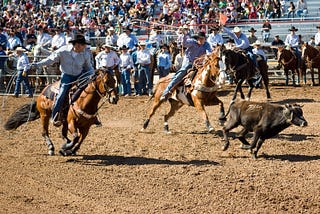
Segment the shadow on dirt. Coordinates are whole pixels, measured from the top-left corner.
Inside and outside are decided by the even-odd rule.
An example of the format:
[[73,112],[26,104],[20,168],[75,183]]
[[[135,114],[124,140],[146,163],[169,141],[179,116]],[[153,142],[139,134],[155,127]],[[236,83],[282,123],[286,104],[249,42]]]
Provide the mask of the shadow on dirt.
[[284,161],[297,162],[304,162],[311,161],[320,160],[320,156],[318,155],[313,156],[303,155],[296,154],[284,155],[272,155],[262,154],[261,156],[267,159],[272,160],[276,159]]
[[95,165],[100,166],[105,165],[103,166],[112,165],[154,165],[158,164],[163,165],[194,165],[198,166],[203,165],[221,165],[217,162],[216,162],[208,160],[198,160],[184,161],[180,161],[164,160],[151,158],[141,157],[131,157],[119,156],[97,155],[85,155],[80,159],[70,159],[66,162],[72,162],[81,163],[87,165]]
[[317,102],[313,99],[284,99],[284,100],[272,102],[273,103],[283,105],[289,103],[289,104],[296,103],[312,103]]

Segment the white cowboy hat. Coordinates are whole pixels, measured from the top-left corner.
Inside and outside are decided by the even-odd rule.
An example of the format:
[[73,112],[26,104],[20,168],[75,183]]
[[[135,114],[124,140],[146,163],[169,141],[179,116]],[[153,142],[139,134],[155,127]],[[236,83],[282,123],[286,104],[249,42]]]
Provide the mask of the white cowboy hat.
[[241,32],[241,28],[240,28],[236,26],[235,28],[234,26],[233,32],[236,33]]
[[143,45],[141,46],[146,46],[146,42],[144,41],[139,41],[138,45],[140,46]]
[[24,52],[27,51],[23,48],[19,46],[19,47],[16,48],[15,51],[20,51]]
[[258,39],[254,44],[253,42],[253,46],[260,46],[261,44],[261,43]]
[[108,28],[108,31],[114,31],[116,30],[112,27]]

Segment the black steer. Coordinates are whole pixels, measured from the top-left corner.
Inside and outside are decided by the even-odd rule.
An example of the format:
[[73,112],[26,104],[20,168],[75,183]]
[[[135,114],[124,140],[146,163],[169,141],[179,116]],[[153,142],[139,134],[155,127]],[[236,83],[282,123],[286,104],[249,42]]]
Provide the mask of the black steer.
[[[223,133],[225,142],[223,150],[227,150],[229,146],[228,132],[240,125],[244,128],[238,133],[237,137],[242,143],[242,149],[250,149],[254,159],[256,159],[258,151],[265,140],[274,136],[291,125],[301,126],[302,127],[307,126],[307,122],[303,116],[302,107],[296,104],[291,105],[287,104],[283,106],[275,104],[254,102],[241,100],[236,100],[230,107],[230,118],[227,122],[223,129]],[[251,146],[245,138],[245,135],[249,132],[253,132],[253,137]]]

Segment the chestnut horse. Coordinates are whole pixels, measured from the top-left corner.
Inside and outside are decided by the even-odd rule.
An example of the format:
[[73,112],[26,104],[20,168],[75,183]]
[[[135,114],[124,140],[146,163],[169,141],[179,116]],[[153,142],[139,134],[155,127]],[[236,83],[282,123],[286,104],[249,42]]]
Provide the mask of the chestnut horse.
[[307,43],[304,43],[302,46],[302,58],[303,60],[306,64],[307,68],[309,68],[311,72],[311,76],[312,80],[311,86],[317,85],[315,84],[314,73],[314,69],[315,67],[318,71],[318,82],[320,85],[320,50],[316,47],[312,46]]
[[[223,60],[226,67],[226,71],[231,75],[235,77],[236,86],[232,100],[232,101],[236,100],[237,92],[240,92],[241,98],[243,99],[245,98],[242,89],[242,84],[246,79],[249,86],[249,90],[247,95],[247,99],[250,99],[252,91],[254,87],[253,83],[251,78],[255,75],[256,71],[255,66],[253,62],[246,54],[243,50],[237,49],[222,49],[221,56]],[[267,62],[262,58],[258,56],[257,60],[260,72],[265,87],[266,93],[267,98],[270,99],[271,97],[268,86],[269,85],[268,68]]]
[[[81,144],[86,137],[92,124],[94,124],[95,119],[99,109],[107,99],[110,103],[116,104],[118,99],[117,93],[115,89],[115,84],[116,82],[112,74],[103,70],[97,70],[91,81],[83,91],[78,99],[72,104],[68,106],[67,118],[63,121],[62,132],[62,136],[65,141],[60,150],[60,154],[65,155],[63,156],[74,154],[79,150]],[[10,130],[18,128],[21,125],[26,122],[35,120],[40,118],[41,122],[41,132],[48,147],[48,151],[49,155],[54,155],[54,146],[49,136],[49,122],[52,110],[53,102],[55,95],[54,90],[58,90],[59,82],[56,82],[46,87],[37,98],[36,102],[22,106],[9,117],[4,127],[6,130]],[[72,135],[73,139],[71,141],[68,137],[68,132]],[[103,98],[103,103],[98,106],[99,102]]]
[[[191,86],[187,87],[184,86],[183,83],[175,87],[171,96],[168,100],[171,107],[168,113],[164,117],[164,129],[166,133],[170,133],[168,123],[169,118],[171,118],[183,105],[187,105],[195,107],[197,111],[201,114],[207,128],[209,132],[213,132],[214,130],[210,123],[206,112],[204,106],[219,105],[220,107],[220,118],[223,118],[225,116],[223,102],[217,98],[218,85],[216,83],[217,78],[219,74],[219,60],[218,56],[214,52],[209,56],[201,57],[198,61],[202,60],[203,64],[197,70],[194,74],[194,78],[190,78],[191,80]],[[155,111],[166,101],[160,101],[160,98],[164,90],[170,81],[172,76],[173,75],[169,75],[160,79],[155,87],[154,93],[150,100],[154,98],[153,102],[152,107],[148,116],[143,125],[142,131],[144,131],[147,127],[151,118],[155,113]],[[224,122],[224,118],[219,122]]]
[[289,84],[289,72],[291,69],[292,75],[292,82],[293,86],[297,86],[296,85],[295,75],[297,75],[297,81],[298,85],[300,84],[300,80],[302,76],[303,72],[304,74],[304,82],[306,83],[305,67],[302,61],[299,69],[299,62],[297,57],[293,50],[289,50],[282,46],[281,46],[279,47],[278,48],[278,63],[282,65],[283,66],[286,80],[285,85],[288,86]]

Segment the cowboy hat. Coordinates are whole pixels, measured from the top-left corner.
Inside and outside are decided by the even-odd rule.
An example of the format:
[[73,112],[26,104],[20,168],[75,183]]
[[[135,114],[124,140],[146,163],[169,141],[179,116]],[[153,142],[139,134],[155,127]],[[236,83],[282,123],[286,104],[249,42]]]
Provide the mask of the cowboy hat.
[[128,50],[128,47],[126,45],[122,45],[124,46],[120,47],[120,50]]
[[240,28],[236,26],[235,28],[234,26],[233,32],[236,33],[241,32],[241,28]]
[[198,34],[193,36],[194,39],[205,38],[206,38],[206,36],[204,32],[199,32]]
[[256,30],[252,27],[247,31],[250,32],[256,32]]
[[318,29],[320,29],[320,25],[319,25],[315,27]]
[[85,44],[89,45],[90,43],[86,41],[85,37],[84,36],[80,34],[75,34],[77,35],[72,36],[74,37],[68,42],[73,44],[77,43],[81,44]]
[[220,29],[219,26],[213,26],[210,30],[210,32],[217,31],[221,30]]
[[105,47],[112,48],[116,48],[116,47],[110,44],[106,43],[107,44],[103,44],[102,47],[105,48]]
[[297,31],[299,30],[294,27],[295,26],[290,26],[292,27],[288,30],[291,31]]
[[112,27],[110,27],[109,26],[108,31],[114,31],[116,30]]
[[19,46],[15,48],[15,51],[18,51],[25,52],[26,50],[20,46]]
[[259,40],[255,40],[257,41],[253,43],[253,46],[261,46],[261,42]]
[[146,46],[146,42],[144,41],[139,41],[138,45],[141,46]]

